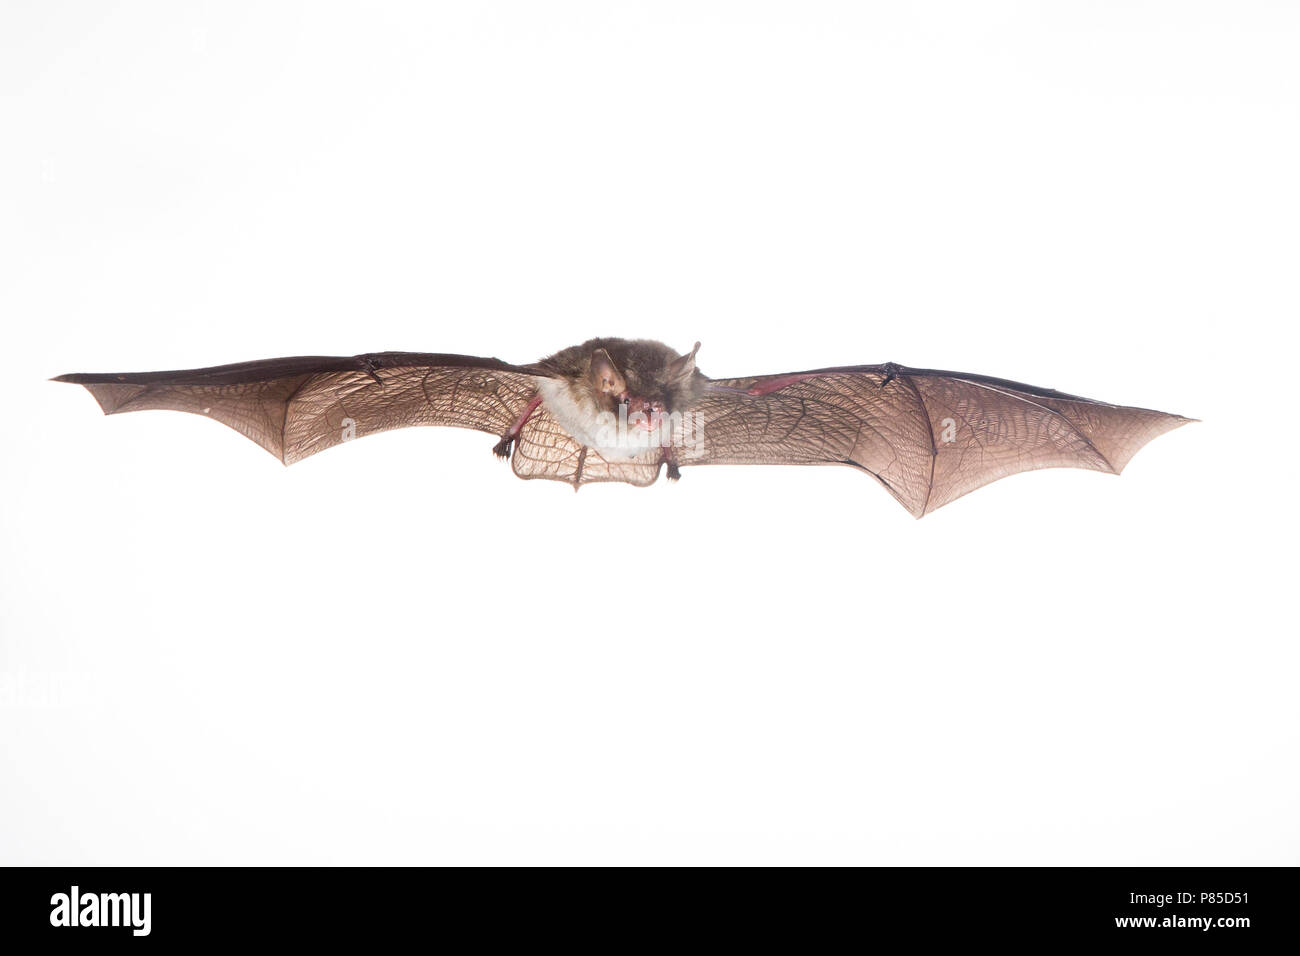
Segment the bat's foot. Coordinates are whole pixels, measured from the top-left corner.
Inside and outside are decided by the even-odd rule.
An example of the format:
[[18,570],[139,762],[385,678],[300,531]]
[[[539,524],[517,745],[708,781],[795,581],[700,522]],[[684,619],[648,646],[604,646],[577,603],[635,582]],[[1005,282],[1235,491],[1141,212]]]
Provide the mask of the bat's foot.
[[540,393],[534,396],[507,432],[493,449],[493,453],[497,456],[504,459],[510,458],[513,444],[519,437],[524,426],[541,403],[542,399]]
[[681,477],[677,462],[675,449],[671,447],[661,448],[661,462],[666,465],[666,476],[669,481],[678,481]]

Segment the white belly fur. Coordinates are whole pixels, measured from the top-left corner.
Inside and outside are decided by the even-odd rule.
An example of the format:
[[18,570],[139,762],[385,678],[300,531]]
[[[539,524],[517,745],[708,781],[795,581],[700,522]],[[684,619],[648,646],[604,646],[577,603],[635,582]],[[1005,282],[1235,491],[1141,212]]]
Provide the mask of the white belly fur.
[[593,449],[606,458],[634,458],[642,449],[616,446],[602,446],[597,438],[601,424],[599,418],[601,410],[590,397],[575,393],[567,381],[557,378],[540,379],[539,391],[546,409],[563,429],[576,441],[585,446]]

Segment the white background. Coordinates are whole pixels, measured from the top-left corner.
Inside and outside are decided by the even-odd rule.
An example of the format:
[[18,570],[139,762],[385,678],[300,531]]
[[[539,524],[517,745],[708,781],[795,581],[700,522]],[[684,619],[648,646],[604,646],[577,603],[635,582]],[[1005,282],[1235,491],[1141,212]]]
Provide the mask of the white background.
[[[0,19],[0,308],[4,352],[0,586],[0,860],[6,863],[805,863],[1300,864],[1295,558],[1295,324],[1300,317],[1300,16],[1292,3],[209,3],[6,3]],[[598,334],[656,337],[683,349],[702,339],[701,369],[717,377],[886,360],[991,374],[1204,419],[1152,443],[1120,479],[1072,470],[1013,476],[916,522],[869,478],[848,469],[696,469],[646,490],[516,481],[479,432],[413,429],[365,439],[286,469],[235,432],[172,412],[102,418],[88,394],[44,379],[63,372],[183,368],[265,357],[397,349],[466,352],[525,362]]]

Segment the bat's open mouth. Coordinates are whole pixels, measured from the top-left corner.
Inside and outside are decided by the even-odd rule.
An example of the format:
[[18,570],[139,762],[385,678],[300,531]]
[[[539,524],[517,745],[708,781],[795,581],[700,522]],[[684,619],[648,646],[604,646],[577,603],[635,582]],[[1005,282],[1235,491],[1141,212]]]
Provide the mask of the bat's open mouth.
[[640,428],[650,432],[660,429],[667,410],[666,405],[663,401],[643,398],[624,393],[619,398],[621,407],[620,415],[626,414],[626,420],[629,427]]

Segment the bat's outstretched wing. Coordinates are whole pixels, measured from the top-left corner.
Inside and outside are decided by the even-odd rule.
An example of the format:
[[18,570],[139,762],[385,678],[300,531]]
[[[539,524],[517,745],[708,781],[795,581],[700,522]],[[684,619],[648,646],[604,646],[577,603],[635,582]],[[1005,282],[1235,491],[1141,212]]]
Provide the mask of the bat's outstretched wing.
[[534,398],[538,376],[548,374],[537,369],[510,365],[495,359],[448,354],[385,352],[348,357],[302,357],[266,360],[194,370],[127,374],[70,374],[55,380],[85,385],[107,414],[148,409],[169,409],[202,415],[232,427],[288,464],[355,437],[405,426],[440,425],[473,428],[500,436],[509,432]]
[[704,397],[694,408],[701,440],[677,451],[680,464],[848,464],[872,474],[911,513],[918,518],[987,483],[1018,472],[1051,467],[1072,467],[1118,474],[1137,451],[1154,438],[1193,419],[1152,410],[1113,405],[996,378],[886,364],[828,369],[743,379],[712,380]]

